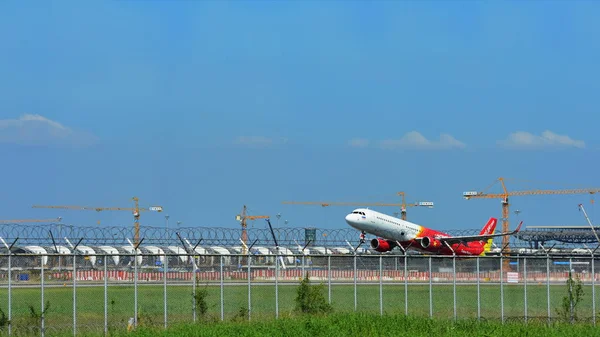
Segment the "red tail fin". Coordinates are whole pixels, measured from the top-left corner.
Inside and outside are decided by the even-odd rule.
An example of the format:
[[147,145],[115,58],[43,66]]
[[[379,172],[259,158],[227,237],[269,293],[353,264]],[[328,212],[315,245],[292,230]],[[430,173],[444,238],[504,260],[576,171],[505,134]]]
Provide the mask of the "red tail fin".
[[493,234],[495,230],[497,223],[497,218],[495,218],[491,217],[481,231],[479,235],[484,235]]

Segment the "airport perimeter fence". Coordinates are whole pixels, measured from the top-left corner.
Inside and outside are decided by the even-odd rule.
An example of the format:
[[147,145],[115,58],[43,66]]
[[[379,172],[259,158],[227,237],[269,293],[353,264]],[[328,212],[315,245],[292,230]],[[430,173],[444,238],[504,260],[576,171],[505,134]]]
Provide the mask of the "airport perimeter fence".
[[507,321],[511,320],[552,322],[558,320],[596,324],[596,307],[597,259],[590,256],[572,256],[468,257],[378,254],[360,255],[272,255],[96,254],[14,254],[0,254],[0,329],[3,335],[53,335],[59,332],[76,335],[88,332],[106,333],[130,330],[140,326],[166,327],[182,322],[202,323],[207,321],[275,319],[295,315],[297,289],[304,275],[308,275],[312,285],[321,285],[323,295],[336,312],[364,311],[382,314],[401,314],[454,319],[468,318]]

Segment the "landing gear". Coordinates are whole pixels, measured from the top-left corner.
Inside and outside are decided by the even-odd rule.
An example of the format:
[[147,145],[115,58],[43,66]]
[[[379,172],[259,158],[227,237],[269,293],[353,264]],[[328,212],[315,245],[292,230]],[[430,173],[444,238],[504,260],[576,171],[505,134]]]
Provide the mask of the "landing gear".
[[366,242],[366,233],[363,231],[362,231],[359,236],[360,239],[358,245],[355,247],[349,243],[347,239],[346,242],[351,248],[354,254],[356,254],[356,252],[360,246]]

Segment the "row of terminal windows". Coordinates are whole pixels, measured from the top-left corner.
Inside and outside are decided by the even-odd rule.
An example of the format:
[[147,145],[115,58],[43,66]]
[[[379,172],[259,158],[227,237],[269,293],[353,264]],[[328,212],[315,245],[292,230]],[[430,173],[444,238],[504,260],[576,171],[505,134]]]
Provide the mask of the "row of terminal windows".
[[[400,224],[390,220],[381,218],[380,217],[376,217],[379,219],[383,221],[384,221],[398,225],[400,225]],[[405,233],[403,230],[401,233],[401,236],[404,236],[405,234]]]

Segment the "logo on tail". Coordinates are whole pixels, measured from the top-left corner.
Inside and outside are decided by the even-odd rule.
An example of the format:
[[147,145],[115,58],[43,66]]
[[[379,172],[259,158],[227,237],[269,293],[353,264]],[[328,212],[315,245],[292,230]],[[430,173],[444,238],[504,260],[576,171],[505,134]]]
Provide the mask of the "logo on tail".
[[[483,228],[480,233],[480,235],[487,235],[494,234],[496,228],[497,222],[497,218],[495,218],[491,217]],[[491,238],[485,242],[483,251],[481,255],[485,255],[485,252],[489,252],[491,249],[493,239]]]

